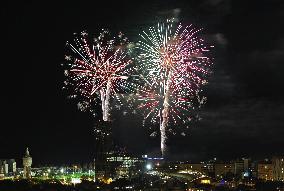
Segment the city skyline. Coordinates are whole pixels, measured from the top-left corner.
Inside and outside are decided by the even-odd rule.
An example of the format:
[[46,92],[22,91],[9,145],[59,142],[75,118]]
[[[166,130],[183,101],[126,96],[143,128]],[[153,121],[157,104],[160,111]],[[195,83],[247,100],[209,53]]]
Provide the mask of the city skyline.
[[[95,34],[103,27],[109,28],[113,33],[121,31],[129,37],[130,41],[135,41],[137,37],[137,30],[144,29],[153,24],[157,19],[171,16],[175,16],[182,21],[196,24],[204,29],[204,33],[215,46],[214,55],[214,68],[207,87],[205,91],[208,102],[202,109],[200,113],[201,120],[192,124],[187,136],[171,136],[168,142],[170,154],[169,158],[199,160],[216,157],[227,159],[244,156],[260,158],[284,154],[282,150],[284,143],[283,134],[284,114],[283,89],[284,81],[281,77],[282,65],[284,58],[283,24],[280,22],[284,16],[280,1],[244,1],[230,0],[178,1],[168,1],[136,2],[126,1],[116,2],[110,7],[109,2],[98,4],[93,3],[89,4],[68,2],[55,4],[49,3],[43,4],[36,2],[15,4],[9,3],[1,7],[1,14],[4,18],[3,43],[2,47],[3,59],[3,72],[2,79],[4,92],[0,95],[3,103],[2,127],[0,137],[0,143],[5,146],[0,152],[0,158],[11,158],[20,159],[26,146],[30,148],[35,164],[49,163],[54,164],[61,164],[70,161],[88,161],[94,157],[94,136],[93,129],[97,121],[91,114],[78,111],[76,102],[66,98],[66,94],[62,89],[64,77],[61,64],[64,62],[65,46],[66,41],[71,39],[74,32],[89,31]],[[159,150],[159,137],[149,137],[149,133],[142,126],[140,116],[126,115],[115,113],[113,127],[115,142],[122,147],[126,147],[129,152],[140,154],[156,154]]]

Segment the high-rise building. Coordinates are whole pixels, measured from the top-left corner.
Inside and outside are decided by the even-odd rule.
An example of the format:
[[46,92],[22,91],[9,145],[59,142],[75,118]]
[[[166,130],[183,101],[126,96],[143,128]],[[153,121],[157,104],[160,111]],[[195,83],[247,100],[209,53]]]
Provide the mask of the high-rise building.
[[239,159],[235,161],[233,161],[233,169],[234,169],[233,171],[235,175],[235,176],[242,177],[242,178],[251,176],[252,172],[251,169],[252,171],[251,164],[251,160],[248,158],[241,158],[243,159]]
[[15,174],[16,170],[16,164],[15,159],[0,159],[0,176],[10,176]]
[[244,161],[242,160],[238,160],[234,162],[234,174],[237,176],[242,176],[244,169]]
[[284,156],[280,157],[274,157],[272,158],[273,174],[273,180],[283,181],[284,179]]
[[233,173],[233,169],[232,164],[228,163],[218,163],[220,164],[215,164],[215,177],[222,177],[226,175],[228,173]]
[[273,180],[272,165],[271,161],[265,160],[267,161],[264,161],[258,162],[257,167],[257,178],[263,180]]
[[215,175],[215,164],[211,162],[209,163],[203,163],[201,167],[201,172],[202,172],[212,177],[216,176]]
[[16,173],[16,163],[15,159],[8,159],[6,160],[8,164],[8,171],[11,175],[12,174]]
[[6,160],[2,159],[1,161],[0,159],[0,177],[4,177],[5,176],[8,174],[8,164]]
[[23,158],[23,178],[29,178],[31,177],[31,173],[32,157],[30,155],[28,148],[27,147],[26,152]]
[[249,169],[250,172],[249,175],[254,178],[257,178],[257,163],[258,162],[254,161],[252,162],[251,163]]
[[244,158],[242,159],[243,161],[243,169],[244,173],[250,172],[249,171],[249,169],[250,165],[249,167],[250,160],[248,158]]
[[94,131],[95,135],[95,167],[96,177],[98,178],[107,177],[111,177],[113,173],[111,172],[112,170],[110,164],[107,160],[108,157],[113,154],[114,150],[113,138],[112,135],[111,124],[107,122],[101,121],[96,123]]
[[107,160],[110,164],[110,165],[115,171],[115,177],[118,178],[129,178],[133,176],[138,170],[138,169],[136,168],[140,166],[136,164],[140,164],[141,161],[136,157],[133,157],[126,154],[116,153],[113,155],[108,157]]

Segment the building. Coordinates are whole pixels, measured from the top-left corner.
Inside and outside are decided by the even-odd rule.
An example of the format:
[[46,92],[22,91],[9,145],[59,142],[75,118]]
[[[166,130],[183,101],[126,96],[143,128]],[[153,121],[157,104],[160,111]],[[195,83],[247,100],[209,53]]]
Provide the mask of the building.
[[222,163],[220,164],[215,164],[215,177],[218,178],[216,177],[221,177],[221,178],[227,174],[228,173],[233,173],[233,168],[232,164],[228,163]]
[[14,175],[16,172],[16,163],[15,159],[8,159],[6,160],[8,164],[8,173],[12,175]]
[[270,161],[266,160],[266,161],[259,162],[257,165],[257,178],[263,180],[273,180],[273,175],[272,170],[273,172],[272,163]]
[[31,178],[31,172],[32,158],[29,153],[28,147],[26,150],[25,156],[23,158],[23,178]]
[[122,155],[114,155],[110,157],[107,158],[107,161],[114,167],[115,171],[116,172],[114,177],[117,178],[129,178],[133,177],[137,173],[140,161],[138,158],[129,156],[124,154]]
[[95,135],[95,150],[94,154],[95,154],[94,160],[95,162],[95,166],[96,178],[110,177],[113,176],[113,170],[110,164],[107,160],[107,158],[113,155],[114,151],[114,146],[112,134],[111,124],[107,122],[102,121],[98,121],[95,125],[94,133]]
[[16,171],[16,164],[15,159],[0,159],[0,176],[2,177],[7,176],[11,176],[15,175]]
[[203,163],[201,167],[201,172],[206,174],[210,176],[210,177],[214,177],[215,175],[215,164],[213,163],[205,163],[207,164]]
[[273,157],[272,159],[273,173],[272,171],[273,175],[273,180],[282,181],[284,181],[284,156],[280,157]]
[[246,158],[241,159],[243,160],[243,174],[248,173],[250,169],[250,159]]
[[5,159],[1,159],[3,160],[0,160],[0,177],[5,177],[8,173],[8,164],[6,160]]
[[188,170],[201,172],[202,170],[202,164],[200,163],[180,163],[182,164],[178,164],[180,170],[184,170],[188,171]]
[[244,161],[242,160],[238,160],[234,162],[234,172],[235,176],[242,176],[244,169]]
[[[165,164],[166,165],[165,161],[163,157],[151,157],[147,155],[142,155],[141,165],[143,166],[142,169],[145,170],[149,170],[146,168],[147,164],[149,168],[149,164],[154,170],[165,170]],[[171,163],[173,164],[166,164],[169,165],[169,168],[166,168],[167,169],[171,168],[173,168],[171,169],[176,168],[174,167],[178,165],[175,163]]]
[[250,171],[249,174],[252,178],[257,178],[257,163],[258,162],[254,161],[252,162],[251,162],[249,170]]

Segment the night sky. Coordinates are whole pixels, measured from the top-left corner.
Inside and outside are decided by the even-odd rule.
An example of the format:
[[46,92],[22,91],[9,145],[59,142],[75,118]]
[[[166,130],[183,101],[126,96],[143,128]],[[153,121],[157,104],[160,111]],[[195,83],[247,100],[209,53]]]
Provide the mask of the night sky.
[[[149,1],[122,1],[94,3],[98,1],[59,2],[55,3],[41,1],[1,4],[1,102],[0,158],[13,158],[20,159],[28,145],[35,164],[59,164],[72,162],[91,161],[94,153],[94,139],[93,128],[95,121],[91,114],[78,111],[75,100],[70,100],[62,89],[64,78],[62,65],[66,51],[65,42],[73,38],[73,33],[87,30],[90,34],[95,33],[103,27],[109,28],[113,34],[121,31],[133,41],[137,39],[139,32],[154,24],[158,19],[175,16],[182,22],[191,23],[198,27],[204,28],[203,33],[215,47],[214,52],[214,72],[209,79],[209,84],[205,89],[208,102],[200,113],[202,120],[192,124],[187,136],[171,136],[168,142],[170,158],[198,160],[213,157],[228,159],[246,156],[261,158],[275,154],[284,154],[284,90],[284,0],[193,0],[175,1],[171,0]],[[156,153],[159,149],[159,137],[151,138],[141,124],[140,116],[133,117],[116,114],[114,126],[115,140],[121,147],[126,147],[130,152],[139,154]]]

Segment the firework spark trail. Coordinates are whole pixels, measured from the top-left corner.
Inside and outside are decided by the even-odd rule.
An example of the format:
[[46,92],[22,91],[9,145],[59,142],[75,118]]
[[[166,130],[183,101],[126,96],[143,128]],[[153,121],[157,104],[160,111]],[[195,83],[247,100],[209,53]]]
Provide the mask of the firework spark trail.
[[139,98],[142,102],[138,108],[149,110],[145,118],[150,118],[151,123],[159,121],[160,125],[161,143],[161,151],[164,156],[166,149],[166,134],[170,121],[176,123],[179,121],[186,123],[187,119],[190,120],[196,103],[203,104],[205,99],[200,99],[199,95],[201,87],[208,82],[204,78],[208,75],[210,70],[211,60],[207,55],[210,47],[206,46],[203,39],[197,36],[198,30],[194,29],[191,25],[183,27],[180,23],[175,30],[172,20],[165,23],[159,24],[155,27],[150,27],[148,32],[143,31],[138,46],[140,53],[139,57],[141,62],[140,66],[146,83],[146,87],[140,91],[140,96]]
[[65,82],[66,87],[72,89],[75,94],[82,96],[86,104],[79,104],[82,106],[89,106],[91,102],[95,102],[99,98],[101,101],[103,116],[103,121],[110,121],[110,98],[118,98],[117,93],[118,92],[124,89],[130,89],[131,84],[127,82],[128,76],[130,71],[129,66],[132,62],[128,57],[126,53],[127,38],[120,32],[118,38],[110,38],[109,33],[105,30],[102,31],[98,37],[94,39],[94,43],[89,44],[87,39],[88,35],[86,32],[82,32],[78,37],[77,35],[72,43],[67,42],[67,44],[75,55],[74,57],[70,56],[64,56],[68,62],[68,70],[65,72],[68,78]]

